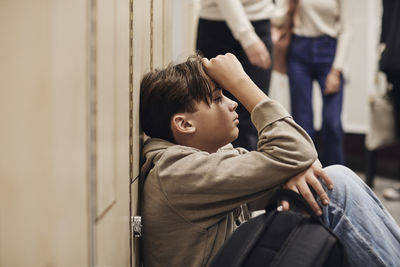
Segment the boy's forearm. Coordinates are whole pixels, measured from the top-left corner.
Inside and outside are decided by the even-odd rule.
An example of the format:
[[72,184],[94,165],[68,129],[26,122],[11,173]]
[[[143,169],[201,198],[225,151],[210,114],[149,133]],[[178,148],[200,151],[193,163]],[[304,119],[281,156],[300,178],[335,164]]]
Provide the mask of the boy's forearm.
[[247,76],[242,79],[238,81],[235,85],[230,88],[227,88],[228,91],[237,98],[246,109],[251,113],[255,106],[259,103],[263,101],[270,100],[270,99],[252,80]]

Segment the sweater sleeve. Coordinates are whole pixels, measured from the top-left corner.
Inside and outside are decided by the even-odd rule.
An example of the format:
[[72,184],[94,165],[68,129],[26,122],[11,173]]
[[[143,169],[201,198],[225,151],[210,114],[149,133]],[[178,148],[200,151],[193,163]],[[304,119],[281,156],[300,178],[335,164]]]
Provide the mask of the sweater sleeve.
[[216,153],[209,153],[182,146],[175,146],[167,150],[155,165],[152,171],[157,178],[161,191],[169,205],[188,220],[199,224],[206,228],[215,223],[239,205],[250,202],[267,194],[271,189],[285,182],[290,178],[309,167],[317,159],[317,154],[310,138],[302,128],[298,126],[280,104],[271,100],[257,104],[252,113],[252,119],[259,132],[258,151],[249,151],[232,149],[228,150],[222,150]]
[[354,27],[352,21],[353,19],[351,7],[352,5],[352,0],[339,0],[340,24],[340,29],[339,34],[337,38],[338,43],[337,44],[336,52],[333,64],[333,67],[342,71],[347,62],[349,56],[351,45],[351,39],[353,28]]
[[242,4],[240,0],[217,0],[217,4],[227,23],[233,35],[240,43],[243,48],[245,48],[261,39],[259,37],[255,32],[254,28],[251,23],[246,14]]

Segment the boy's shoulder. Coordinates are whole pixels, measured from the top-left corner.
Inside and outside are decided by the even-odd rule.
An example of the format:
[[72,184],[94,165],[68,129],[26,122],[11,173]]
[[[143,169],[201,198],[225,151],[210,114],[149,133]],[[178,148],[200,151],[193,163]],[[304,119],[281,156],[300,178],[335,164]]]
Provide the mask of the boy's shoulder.
[[[211,154],[193,147],[180,145],[167,141],[163,139],[155,138],[149,138],[143,143],[142,155],[145,156],[151,153],[160,153],[168,151],[170,152],[174,151],[179,152],[199,153],[204,154]],[[232,144],[229,143],[219,149],[216,153],[225,152],[239,151],[240,154],[248,151],[241,148],[234,148]]]
[[143,145],[142,154],[143,161],[142,170],[146,173],[156,165],[162,168],[180,163],[185,165],[185,167],[191,167],[191,163],[200,162],[200,161],[204,163],[220,157],[224,157],[223,155],[229,154],[232,156],[247,153],[247,150],[239,148],[234,148],[231,143],[221,147],[216,153],[209,153],[192,147],[180,145],[161,139],[155,138],[148,138]]
[[198,149],[186,146],[179,145],[163,139],[157,138],[149,138],[144,142],[142,150],[142,156],[146,157],[150,154],[158,154],[163,153],[167,151],[182,151],[201,152]]
[[159,161],[163,158],[178,157],[184,157],[189,154],[198,153],[202,153],[202,151],[192,147],[184,146],[173,143],[163,139],[155,138],[149,138],[144,142],[142,150],[142,160],[144,163],[144,165],[149,162],[155,163]]

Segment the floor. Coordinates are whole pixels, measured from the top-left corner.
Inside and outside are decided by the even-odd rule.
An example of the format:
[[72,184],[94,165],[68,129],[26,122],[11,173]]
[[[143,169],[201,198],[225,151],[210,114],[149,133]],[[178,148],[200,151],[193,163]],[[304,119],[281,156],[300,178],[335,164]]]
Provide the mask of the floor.
[[[389,212],[394,218],[400,226],[400,201],[389,201],[385,199],[382,195],[382,192],[385,188],[393,186],[400,186],[400,181],[377,176],[374,180],[374,191],[380,199],[385,207],[387,208]],[[360,177],[364,179],[364,174],[362,173],[357,173]]]

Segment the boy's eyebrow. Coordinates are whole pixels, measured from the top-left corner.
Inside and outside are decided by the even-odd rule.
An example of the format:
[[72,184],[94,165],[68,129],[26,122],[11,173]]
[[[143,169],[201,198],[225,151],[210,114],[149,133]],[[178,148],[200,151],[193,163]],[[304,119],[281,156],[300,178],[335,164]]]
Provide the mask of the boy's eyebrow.
[[214,93],[218,91],[222,91],[224,89],[218,85],[217,85],[213,88],[212,92]]

